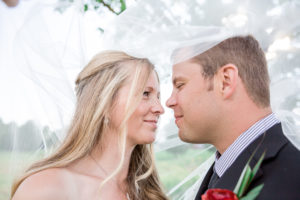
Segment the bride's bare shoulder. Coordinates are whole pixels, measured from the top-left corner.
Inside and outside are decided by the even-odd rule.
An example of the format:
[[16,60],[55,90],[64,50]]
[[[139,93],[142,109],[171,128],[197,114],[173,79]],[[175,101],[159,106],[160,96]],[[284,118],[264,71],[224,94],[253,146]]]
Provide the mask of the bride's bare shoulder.
[[53,199],[66,199],[67,195],[70,195],[66,192],[71,189],[72,185],[72,177],[69,172],[69,171],[63,168],[51,168],[49,169],[43,170],[30,176],[23,181],[17,190],[12,200],[27,199],[35,200],[36,199],[52,200]]

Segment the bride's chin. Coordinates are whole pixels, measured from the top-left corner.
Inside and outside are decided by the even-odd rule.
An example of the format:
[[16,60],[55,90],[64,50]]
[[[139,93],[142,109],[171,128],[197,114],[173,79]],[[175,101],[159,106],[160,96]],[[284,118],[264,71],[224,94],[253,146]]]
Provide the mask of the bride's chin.
[[149,135],[147,139],[146,137],[143,143],[144,144],[150,144],[154,143],[155,139],[155,133],[154,135],[150,137],[149,138]]
[[133,143],[135,147],[137,145],[142,145],[151,144],[155,142],[155,136],[153,137],[149,137],[149,136],[146,138],[140,138]]

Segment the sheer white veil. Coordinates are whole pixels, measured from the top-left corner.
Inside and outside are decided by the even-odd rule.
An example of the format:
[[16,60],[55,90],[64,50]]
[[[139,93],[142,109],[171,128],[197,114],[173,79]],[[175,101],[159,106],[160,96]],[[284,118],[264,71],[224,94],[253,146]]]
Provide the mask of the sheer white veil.
[[[7,166],[10,177],[15,177],[20,169],[20,163],[28,163],[23,159],[29,159],[33,160],[49,153],[63,139],[66,128],[71,118],[75,103],[74,86],[75,75],[82,69],[92,55],[101,50],[112,49],[125,51],[134,56],[148,58],[154,63],[161,78],[162,104],[171,93],[171,66],[176,63],[184,61],[209,49],[225,39],[235,35],[241,35],[252,34],[260,43],[266,54],[271,78],[271,102],[273,111],[283,124],[284,132],[294,145],[300,148],[300,69],[300,31],[299,12],[300,4],[296,1],[280,1],[254,0],[250,1],[234,0],[153,0],[149,1],[139,0],[127,9],[124,13],[101,24],[104,31],[102,35],[99,31],[99,40],[92,40],[86,18],[80,10],[83,1],[76,1],[63,15],[53,10],[53,4],[36,4],[25,18],[24,23],[20,26],[14,39],[13,54],[14,63],[12,68],[6,71],[1,67],[5,81],[1,82],[2,87],[9,85],[10,91],[5,93],[1,103],[3,108],[3,123],[10,134],[5,143],[1,143],[4,133],[0,137],[0,148],[5,150],[9,159]],[[177,129],[172,118],[172,112],[166,108],[166,114],[162,117],[155,147],[157,153],[177,149],[179,156],[181,147],[199,149],[199,153],[195,154],[195,159],[202,156],[204,152],[212,150],[212,146],[204,145],[194,146],[181,142],[177,135]],[[179,181],[168,192],[173,199],[193,199],[204,175],[214,158],[210,157],[203,162],[191,168],[190,173]],[[21,113],[27,113],[26,117],[32,121],[12,122]],[[29,135],[21,135],[29,127],[34,127],[34,132]],[[27,153],[20,154],[25,148]],[[59,36],[57,30],[61,30]]]

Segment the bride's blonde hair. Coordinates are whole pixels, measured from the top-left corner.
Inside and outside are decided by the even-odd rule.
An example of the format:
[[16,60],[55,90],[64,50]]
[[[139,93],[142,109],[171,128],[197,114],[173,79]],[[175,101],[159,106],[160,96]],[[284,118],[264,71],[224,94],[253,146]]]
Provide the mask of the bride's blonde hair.
[[[123,52],[117,51],[106,51],[96,55],[80,73],[76,81],[76,86],[77,104],[73,119],[65,139],[56,152],[47,158],[32,165],[21,178],[16,181],[12,187],[11,196],[13,196],[20,185],[27,177],[43,170],[56,167],[65,167],[78,160],[90,154],[97,146],[101,145],[104,130],[109,127],[107,121],[119,89],[124,83],[128,79],[133,76],[131,87],[127,100],[127,104],[125,110],[125,116],[119,128],[119,139],[121,158],[119,165],[115,171],[102,182],[101,186],[114,176],[122,167],[124,160],[125,149],[127,129],[127,121],[138,105],[140,101],[148,78],[154,67],[147,59],[133,57]],[[132,200],[145,199],[152,199],[159,200],[167,199],[162,190],[154,163],[152,144],[146,144],[144,145],[137,145],[134,149],[131,156],[127,180],[128,184],[128,192]]]

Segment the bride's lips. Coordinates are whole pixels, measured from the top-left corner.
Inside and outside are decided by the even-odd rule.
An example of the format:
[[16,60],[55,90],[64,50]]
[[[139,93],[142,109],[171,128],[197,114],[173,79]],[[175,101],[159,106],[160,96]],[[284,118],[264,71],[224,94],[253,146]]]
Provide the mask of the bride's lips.
[[144,120],[144,122],[145,122],[151,126],[156,129],[157,127],[157,120]]

